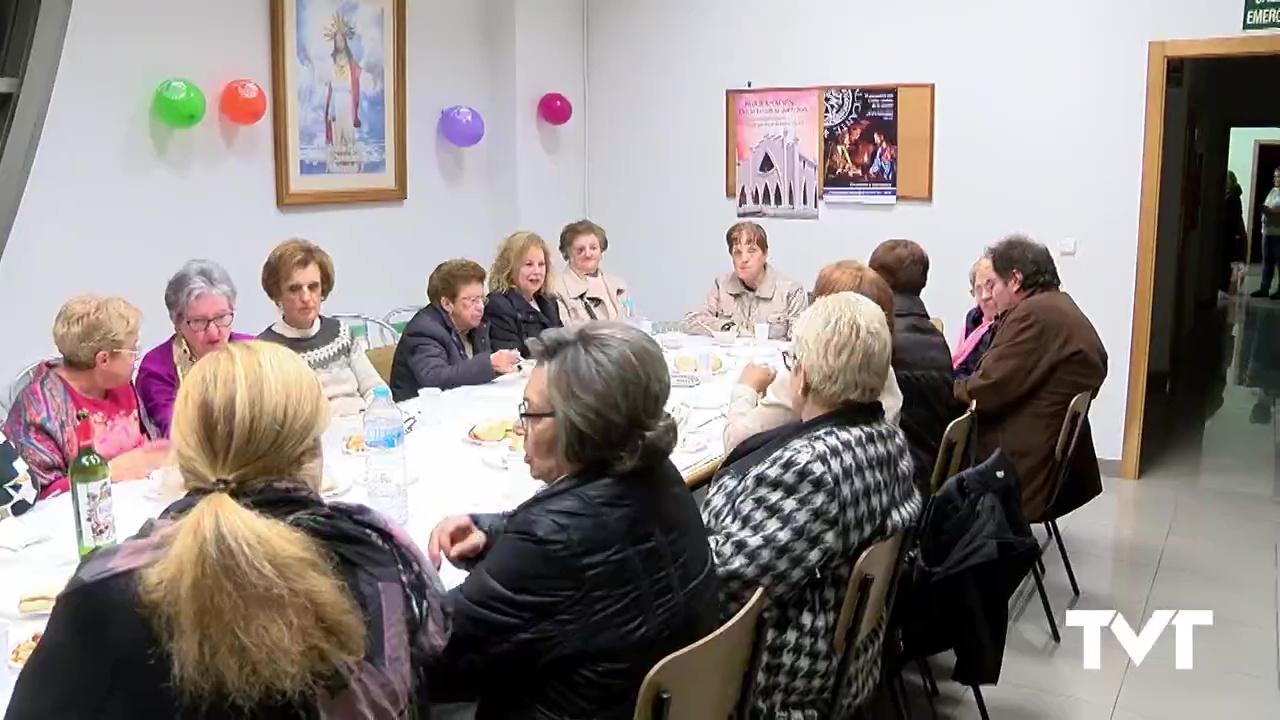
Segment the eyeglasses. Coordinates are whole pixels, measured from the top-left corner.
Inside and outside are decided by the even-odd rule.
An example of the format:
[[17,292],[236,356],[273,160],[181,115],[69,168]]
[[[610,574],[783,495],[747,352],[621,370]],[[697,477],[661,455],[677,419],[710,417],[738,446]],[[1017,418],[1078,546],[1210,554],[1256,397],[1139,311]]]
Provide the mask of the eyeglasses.
[[994,279],[989,279],[982,283],[974,286],[973,286],[970,291],[971,296],[975,298],[992,294],[994,287]]
[[233,323],[234,317],[234,313],[227,313],[210,318],[192,318],[184,320],[185,324],[191,329],[197,332],[204,332],[211,324],[222,329],[228,327]]
[[784,366],[788,371],[792,371],[798,363],[797,358],[794,352],[790,351],[783,351],[781,355]]
[[531,419],[538,419],[555,417],[555,412],[531,412],[529,409],[528,401],[522,401],[518,408],[518,416],[523,429],[527,432],[529,428]]
[[473,296],[471,297],[460,297],[455,301],[457,305],[477,307],[485,305],[485,296]]

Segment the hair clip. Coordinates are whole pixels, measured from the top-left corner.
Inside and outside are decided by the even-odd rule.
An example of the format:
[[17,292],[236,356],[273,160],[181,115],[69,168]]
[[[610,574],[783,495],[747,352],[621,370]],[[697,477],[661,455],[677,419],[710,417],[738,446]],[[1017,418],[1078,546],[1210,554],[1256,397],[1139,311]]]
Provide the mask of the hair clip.
[[214,492],[230,492],[232,488],[232,484],[230,480],[226,478],[219,478],[214,480],[213,487]]

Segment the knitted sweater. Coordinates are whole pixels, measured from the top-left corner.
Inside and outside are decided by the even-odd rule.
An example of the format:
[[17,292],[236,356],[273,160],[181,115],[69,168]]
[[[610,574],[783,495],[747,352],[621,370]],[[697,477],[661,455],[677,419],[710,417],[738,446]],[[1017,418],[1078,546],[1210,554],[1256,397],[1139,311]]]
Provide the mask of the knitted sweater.
[[275,323],[257,337],[261,340],[281,344],[297,352],[318,375],[334,416],[351,416],[362,412],[372,398],[374,387],[385,384],[365,354],[365,342],[353,337],[348,326],[336,318],[321,316],[309,329],[301,330],[289,326],[282,320]]

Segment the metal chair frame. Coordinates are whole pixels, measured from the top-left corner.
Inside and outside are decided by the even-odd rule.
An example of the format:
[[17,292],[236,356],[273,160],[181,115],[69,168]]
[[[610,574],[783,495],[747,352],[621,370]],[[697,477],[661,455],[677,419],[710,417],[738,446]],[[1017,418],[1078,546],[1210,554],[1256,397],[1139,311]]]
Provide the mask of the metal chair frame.
[[[357,313],[335,313],[330,316],[345,321],[349,324],[354,324],[350,321],[357,321],[365,326],[366,330],[364,334],[370,348],[396,344],[400,339],[400,335],[391,324],[382,319]],[[369,331],[371,326],[377,328],[382,335],[379,343],[374,345],[372,332]]]

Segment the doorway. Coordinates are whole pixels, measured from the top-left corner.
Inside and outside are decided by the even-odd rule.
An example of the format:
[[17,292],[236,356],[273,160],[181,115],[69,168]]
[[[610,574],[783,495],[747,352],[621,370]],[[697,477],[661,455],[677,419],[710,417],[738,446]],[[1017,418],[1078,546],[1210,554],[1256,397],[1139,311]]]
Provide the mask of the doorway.
[[1261,262],[1262,255],[1261,208],[1271,189],[1275,186],[1274,179],[1275,170],[1280,169],[1280,141],[1270,141],[1260,140],[1255,142],[1252,169],[1252,197],[1246,212],[1249,242],[1247,264],[1253,264]]
[[[1220,340],[1211,322],[1224,319],[1205,303],[1217,295],[1215,234],[1222,228],[1226,169],[1225,156],[1230,120],[1219,116],[1216,103],[1227,91],[1211,96],[1213,83],[1194,81],[1197,73],[1218,73],[1219,77],[1232,78],[1247,65],[1261,60],[1280,74],[1280,35],[1261,35],[1244,37],[1150,42],[1147,71],[1147,95],[1138,250],[1127,403],[1120,477],[1136,478],[1143,469],[1147,432],[1173,437],[1182,414],[1174,377],[1197,370],[1178,359],[1197,356],[1180,352],[1188,343],[1205,347],[1208,339]],[[1159,395],[1162,387],[1169,391],[1166,406],[1150,405],[1148,396]],[[1256,98],[1260,94],[1237,88],[1232,94]],[[1229,338],[1220,344],[1224,354],[1234,352]],[[1280,115],[1257,124],[1280,126]],[[1243,199],[1251,217],[1253,197]],[[1200,327],[1207,317],[1209,331]],[[1280,311],[1273,316],[1280,323]]]

